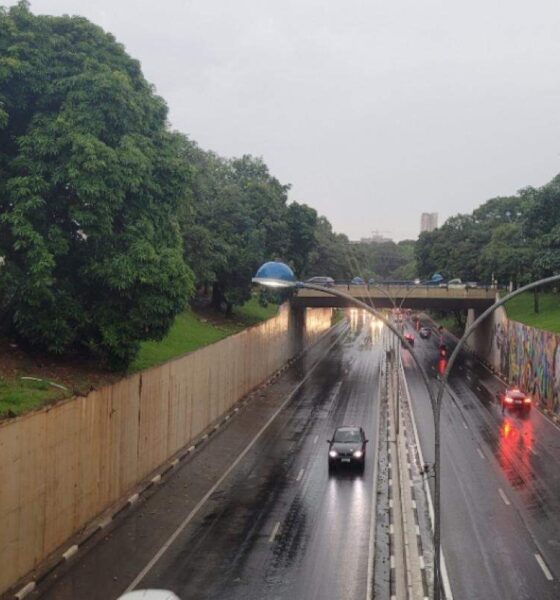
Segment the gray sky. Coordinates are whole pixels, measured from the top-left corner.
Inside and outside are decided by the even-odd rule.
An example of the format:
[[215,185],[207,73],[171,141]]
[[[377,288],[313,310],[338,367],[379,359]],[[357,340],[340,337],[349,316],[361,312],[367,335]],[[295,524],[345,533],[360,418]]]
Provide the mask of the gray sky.
[[114,0],[30,0],[34,13],[83,15],[114,34],[132,56],[140,60],[146,77],[169,104],[171,125],[222,156],[261,155],[274,175],[293,186],[289,198],[311,205],[329,218],[335,229],[357,239],[377,229],[396,239],[418,236],[421,211],[438,212],[441,220],[458,212],[468,212],[492,196],[513,194],[522,187],[543,185],[560,171],[560,0],[361,0]]

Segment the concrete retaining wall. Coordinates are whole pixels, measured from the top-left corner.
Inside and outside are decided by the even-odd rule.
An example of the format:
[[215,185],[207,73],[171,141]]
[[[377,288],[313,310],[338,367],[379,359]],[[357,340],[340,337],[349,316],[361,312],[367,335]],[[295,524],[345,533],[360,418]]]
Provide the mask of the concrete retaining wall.
[[156,468],[199,435],[244,395],[267,378],[306,345],[312,342],[331,325],[331,309],[311,309],[295,311],[284,306],[277,317],[214,344],[91,393],[86,397],[77,397],[0,424],[0,594],[31,571],[62,544],[98,515],[127,494]]

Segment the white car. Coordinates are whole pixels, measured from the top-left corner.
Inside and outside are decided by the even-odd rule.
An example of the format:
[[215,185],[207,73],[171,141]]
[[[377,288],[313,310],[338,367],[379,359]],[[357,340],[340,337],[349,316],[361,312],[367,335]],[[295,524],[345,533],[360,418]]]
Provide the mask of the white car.
[[118,598],[117,600],[181,600],[174,593],[168,590],[162,590],[149,589],[145,590],[137,590],[130,592],[128,592]]
[[450,289],[464,289],[466,288],[466,284],[464,284],[460,278],[455,278],[450,280],[446,283],[442,283],[438,286]]

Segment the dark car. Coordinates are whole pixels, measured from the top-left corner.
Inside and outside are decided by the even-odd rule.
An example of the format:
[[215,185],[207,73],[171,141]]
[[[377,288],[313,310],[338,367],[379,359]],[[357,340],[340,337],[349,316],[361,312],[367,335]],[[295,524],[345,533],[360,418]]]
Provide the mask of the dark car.
[[531,398],[526,394],[517,388],[508,388],[503,391],[497,392],[496,396],[502,407],[502,413],[505,409],[512,410],[520,410],[524,412],[528,412],[531,410],[532,402]]
[[427,327],[421,327],[419,331],[419,333],[420,337],[424,339],[428,339],[431,337],[431,333],[432,333],[431,329]]
[[[411,333],[406,332],[404,335],[405,340],[412,346],[414,346],[415,338],[415,336]],[[404,342],[403,345],[404,347]]]
[[328,454],[329,473],[337,466],[354,465],[358,466],[359,470],[363,473],[365,464],[366,446],[368,441],[362,428],[354,426],[343,426],[336,429],[331,440],[327,440],[329,445]]
[[365,281],[363,278],[356,276],[351,280],[351,284],[354,285],[365,285]]
[[325,287],[334,287],[335,283],[334,279],[330,277],[326,276],[316,276],[306,280],[306,284],[307,283],[318,285]]

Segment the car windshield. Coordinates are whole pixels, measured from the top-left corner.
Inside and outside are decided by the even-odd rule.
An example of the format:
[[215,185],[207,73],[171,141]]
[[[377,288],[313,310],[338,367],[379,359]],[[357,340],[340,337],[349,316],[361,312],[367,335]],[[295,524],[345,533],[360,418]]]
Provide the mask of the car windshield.
[[361,442],[361,437],[359,429],[352,428],[352,429],[345,428],[343,429],[339,429],[335,431],[334,440],[335,442],[344,443]]

